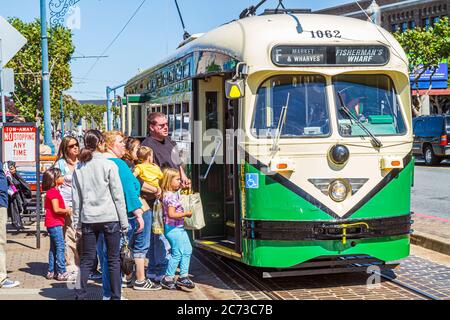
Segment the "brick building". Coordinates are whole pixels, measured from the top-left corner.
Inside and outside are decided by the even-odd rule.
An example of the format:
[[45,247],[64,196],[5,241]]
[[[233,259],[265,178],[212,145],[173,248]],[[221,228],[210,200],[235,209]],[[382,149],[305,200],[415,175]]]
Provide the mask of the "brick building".
[[[403,31],[417,27],[427,28],[431,26],[441,18],[449,15],[450,7],[450,0],[375,0],[379,6],[381,11],[381,26],[388,31],[393,32],[399,30]],[[432,89],[429,93],[429,99],[424,100],[428,106],[422,110],[423,114],[433,113],[450,112],[450,88],[440,88],[438,89]],[[340,15],[367,20],[367,17],[355,1],[352,2],[350,3],[316,11],[313,13]],[[368,9],[373,0],[360,0],[359,3],[364,10]],[[419,90],[419,94],[422,95],[428,90]],[[417,92],[413,90],[413,96]]]
[[[450,5],[450,0],[376,0],[381,10],[381,24],[384,29],[393,32],[399,29],[404,30],[417,27],[428,27],[432,25],[442,17],[449,15]],[[356,3],[351,3],[315,11],[315,13],[331,14],[347,16],[366,20],[367,18]],[[373,1],[371,0],[358,1],[363,9],[367,9]]]

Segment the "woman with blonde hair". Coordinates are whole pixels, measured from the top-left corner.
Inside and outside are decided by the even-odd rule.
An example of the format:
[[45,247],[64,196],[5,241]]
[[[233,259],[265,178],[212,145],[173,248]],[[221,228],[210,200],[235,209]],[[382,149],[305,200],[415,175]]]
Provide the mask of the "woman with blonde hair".
[[[118,169],[125,197],[128,220],[130,227],[128,235],[131,248],[136,266],[136,280],[132,286],[135,290],[146,291],[160,290],[161,286],[147,279],[145,275],[145,259],[150,243],[150,236],[152,220],[152,212],[144,200],[140,199],[140,195],[141,187],[139,182],[135,177],[126,163],[122,159],[126,152],[123,133],[119,131],[109,131],[104,133],[106,150],[105,157],[114,162]],[[131,275],[127,275],[126,285],[131,286]],[[104,296],[107,300],[109,292],[104,289]],[[102,270],[107,262],[103,258]]]

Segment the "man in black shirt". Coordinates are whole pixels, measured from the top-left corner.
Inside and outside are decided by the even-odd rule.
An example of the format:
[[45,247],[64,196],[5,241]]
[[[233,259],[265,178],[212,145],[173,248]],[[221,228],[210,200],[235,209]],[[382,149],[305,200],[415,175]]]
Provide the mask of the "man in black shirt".
[[179,169],[183,186],[186,187],[190,184],[190,180],[186,176],[182,167],[178,149],[175,142],[168,137],[168,121],[165,114],[156,112],[149,115],[149,129],[150,135],[140,145],[150,147],[154,153],[154,162],[163,170],[166,168],[172,168]]
[[[168,137],[168,120],[164,113],[151,113],[149,116],[149,130],[150,134],[140,145],[150,147],[153,151],[154,162],[162,169],[169,168],[179,169],[183,187],[190,187],[190,181],[186,176],[182,167],[178,149],[175,142]],[[151,235],[150,247],[147,254],[149,261],[146,277],[152,281],[159,282],[164,276],[167,269],[170,245],[164,235],[159,235],[152,232]],[[152,204],[151,200],[149,203]]]

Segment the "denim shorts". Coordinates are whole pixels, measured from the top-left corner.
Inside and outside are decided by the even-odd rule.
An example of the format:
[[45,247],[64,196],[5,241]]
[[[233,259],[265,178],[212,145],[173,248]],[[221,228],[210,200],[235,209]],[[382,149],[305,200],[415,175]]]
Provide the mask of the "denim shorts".
[[151,210],[147,210],[143,215],[144,224],[144,228],[141,233],[135,233],[139,226],[137,222],[136,218],[128,219],[130,228],[129,227],[128,235],[130,247],[133,253],[133,258],[145,258],[147,253],[150,246],[150,240],[152,220],[152,216],[153,214]]

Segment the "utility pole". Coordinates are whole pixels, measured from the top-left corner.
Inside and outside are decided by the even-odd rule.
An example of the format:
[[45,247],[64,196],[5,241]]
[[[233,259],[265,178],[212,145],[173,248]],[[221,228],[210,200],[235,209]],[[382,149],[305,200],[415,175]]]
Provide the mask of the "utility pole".
[[46,0],[40,0],[40,9],[41,31],[41,41],[42,63],[42,97],[44,116],[44,144],[48,145],[51,149],[53,154],[55,154],[55,147],[53,144],[51,130],[51,121],[50,98],[50,79],[48,57],[48,48],[47,25],[47,15]]
[[373,0],[371,4],[366,11],[370,18],[369,22],[370,21],[379,26],[381,25],[381,10],[379,6],[376,2],[377,1]]

